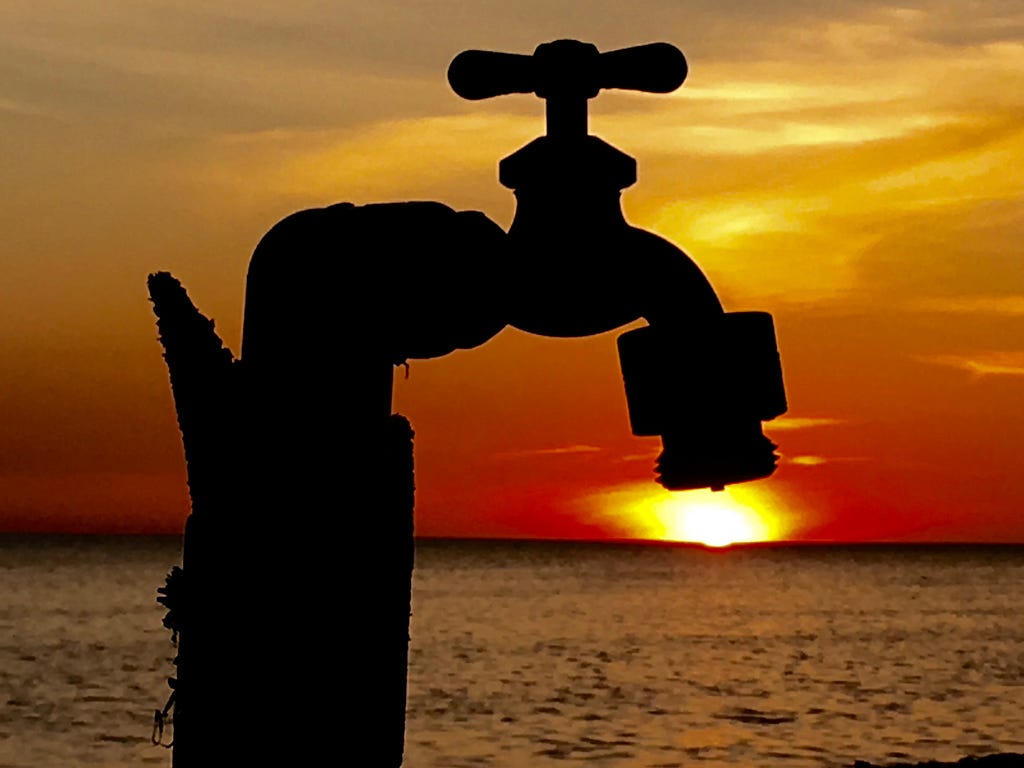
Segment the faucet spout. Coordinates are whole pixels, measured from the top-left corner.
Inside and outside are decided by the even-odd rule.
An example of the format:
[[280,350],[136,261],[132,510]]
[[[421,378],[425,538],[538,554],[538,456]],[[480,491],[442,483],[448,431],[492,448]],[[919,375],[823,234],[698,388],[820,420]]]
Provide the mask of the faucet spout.
[[726,313],[708,278],[684,252],[657,234],[627,224],[620,206],[620,190],[635,179],[633,160],[593,136],[560,139],[547,135],[502,161],[500,180],[515,189],[517,208],[508,239],[510,257],[515,258],[508,323],[527,332],[550,336],[582,336],[600,333],[643,319],[650,324],[619,336],[619,350],[632,430],[637,435],[661,435],[663,447],[655,468],[659,483],[671,491],[708,487],[719,491],[729,484],[766,477],[776,469],[775,445],[762,432],[761,423],[787,410],[771,315],[757,312]]
[[512,279],[514,300],[509,302],[509,324],[527,332],[554,337],[575,337],[602,333],[642,319],[661,325],[686,325],[722,314],[723,308],[710,282],[688,255],[664,238],[626,223],[619,205],[619,192],[576,191],[557,187],[542,192],[526,189],[517,190],[517,212],[509,232],[509,251],[518,266]]
[[621,209],[621,190],[636,182],[636,160],[595,136],[556,137],[549,135],[538,138],[499,163],[499,180],[516,193],[516,213],[509,231],[509,249],[516,261],[513,289],[519,300],[511,303],[509,324],[527,332],[560,337],[589,335],[608,331],[642,318],[661,323],[721,314],[723,309],[708,279],[683,251],[659,236],[628,224]]

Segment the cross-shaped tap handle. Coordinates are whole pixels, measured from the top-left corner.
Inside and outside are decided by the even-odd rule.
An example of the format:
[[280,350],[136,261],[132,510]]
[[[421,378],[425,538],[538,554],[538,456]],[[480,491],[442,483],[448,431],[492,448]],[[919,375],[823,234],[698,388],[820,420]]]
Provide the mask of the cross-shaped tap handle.
[[600,53],[594,45],[573,40],[559,40],[539,45],[532,55],[528,55],[472,50],[462,52],[453,59],[448,70],[448,80],[454,91],[463,98],[475,100],[516,93],[533,93],[547,101],[548,135],[586,135],[586,100],[595,97],[601,89],[623,89],[657,93],[668,93],[678,88],[685,79],[688,69],[685,57],[679,49],[669,43],[654,43]]

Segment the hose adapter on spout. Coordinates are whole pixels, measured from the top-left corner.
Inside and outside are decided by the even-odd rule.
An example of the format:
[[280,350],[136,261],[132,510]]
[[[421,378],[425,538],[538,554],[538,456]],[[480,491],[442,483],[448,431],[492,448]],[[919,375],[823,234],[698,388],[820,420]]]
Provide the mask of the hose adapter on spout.
[[678,89],[687,75],[686,57],[674,46],[662,42],[600,54],[592,44],[560,39],[539,46],[531,56],[479,51],[464,51],[452,61],[447,75],[455,92],[469,100],[530,92],[546,100],[547,132],[500,162],[499,181],[516,192],[517,206],[508,241],[515,264],[505,271],[505,287],[509,289],[509,323],[520,330],[547,336],[583,336],[605,332],[644,318],[650,325],[620,335],[619,350],[632,430],[635,435],[661,435],[664,449],[655,466],[660,484],[672,490],[723,486],[770,475],[776,467],[775,445],[762,434],[761,423],[785,412],[786,404],[772,318],[764,312],[725,313],[710,283],[694,262],[671,242],[626,223],[620,204],[621,190],[636,182],[636,161],[588,132],[587,101],[605,87],[664,93]]

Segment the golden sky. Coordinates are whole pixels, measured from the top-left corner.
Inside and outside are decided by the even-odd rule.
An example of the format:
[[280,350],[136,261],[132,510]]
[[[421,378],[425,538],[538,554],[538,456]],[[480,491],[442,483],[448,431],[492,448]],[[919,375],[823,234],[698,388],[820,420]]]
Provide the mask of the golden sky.
[[[628,220],[676,242],[705,270],[728,310],[767,310],[775,317],[791,411],[765,427],[783,456],[775,476],[718,494],[682,494],[686,506],[738,504],[761,522],[757,537],[838,540],[1024,541],[1024,261],[1024,8],[1018,0],[829,3],[721,0],[352,2],[7,0],[0,7],[0,508],[0,530],[179,531],[188,508],[182,451],[145,282],[150,271],[172,271],[238,354],[247,260],[264,231],[292,211],[342,201],[438,200],[459,209],[478,209],[507,228],[514,209],[513,193],[497,184],[497,162],[543,131],[543,103],[528,94],[470,103],[452,93],[444,76],[451,58],[468,47],[529,53],[541,42],[572,37],[609,50],[659,40],[679,46],[691,65],[686,85],[671,95],[606,92],[591,102],[591,131],[639,160],[639,181],[622,196]],[[629,434],[613,333],[587,339],[547,340],[508,329],[485,346],[397,371],[394,403],[417,430],[417,531],[431,535],[691,538],[652,479],[659,441]]]

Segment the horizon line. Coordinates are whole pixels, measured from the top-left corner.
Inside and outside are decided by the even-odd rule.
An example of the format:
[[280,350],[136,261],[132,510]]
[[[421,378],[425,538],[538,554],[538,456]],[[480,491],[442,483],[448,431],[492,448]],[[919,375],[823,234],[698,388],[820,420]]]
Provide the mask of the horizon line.
[[[736,542],[720,546],[712,546],[702,542],[620,537],[587,538],[514,536],[466,536],[417,534],[413,539],[427,543],[506,543],[519,544],[645,546],[698,549],[719,552],[741,549],[800,548],[903,548],[931,548],[982,547],[1024,548],[1024,541],[976,540],[938,540],[932,541],[884,539],[857,540],[825,539],[794,539]],[[24,531],[0,531],[0,540],[16,538],[91,539],[105,538],[112,539],[145,538],[157,539],[184,538],[184,532],[152,532]]]

